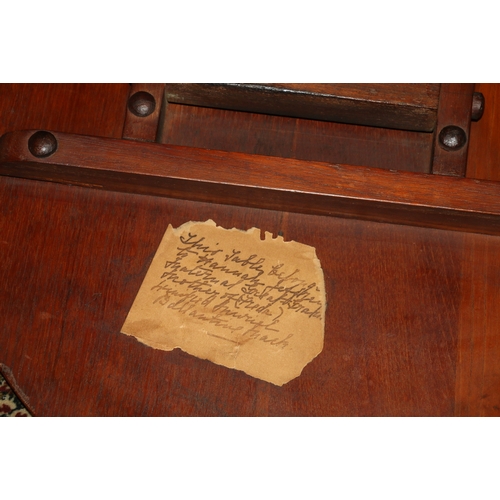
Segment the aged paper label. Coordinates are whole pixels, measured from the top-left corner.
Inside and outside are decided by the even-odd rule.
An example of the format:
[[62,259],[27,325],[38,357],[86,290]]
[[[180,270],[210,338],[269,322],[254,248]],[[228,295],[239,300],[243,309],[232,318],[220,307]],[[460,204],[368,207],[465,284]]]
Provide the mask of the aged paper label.
[[299,376],[305,366],[323,350],[326,299],[323,272],[313,247],[292,241],[286,243],[280,235],[274,239],[271,233],[265,233],[265,240],[261,239],[259,229],[255,228],[245,231],[218,227],[211,219],[205,222],[189,222],[176,229],[169,225],[123,326],[122,333],[136,337],[139,341],[157,349],[169,350],[179,348],[190,354],[226,367],[241,370],[252,376],[280,386]]

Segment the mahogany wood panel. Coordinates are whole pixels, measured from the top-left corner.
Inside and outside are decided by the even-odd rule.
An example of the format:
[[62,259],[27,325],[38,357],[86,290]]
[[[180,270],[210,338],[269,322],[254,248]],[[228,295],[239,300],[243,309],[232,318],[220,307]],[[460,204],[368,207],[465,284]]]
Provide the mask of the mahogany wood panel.
[[175,104],[168,104],[158,141],[162,143],[238,152],[334,163],[341,163],[371,167],[429,173],[432,159],[433,139],[432,134],[328,122],[208,108]]
[[0,136],[6,132],[11,131],[35,128],[55,130],[71,133],[85,134],[97,136],[121,138],[126,109],[126,103],[129,91],[129,84],[0,84]]
[[264,113],[382,127],[431,132],[435,128],[439,91],[439,84],[245,84],[236,83],[232,84],[166,84],[166,97],[169,102]]
[[[0,345],[3,362],[10,367],[37,415],[196,415],[200,416],[249,415],[452,415],[454,410],[457,335],[464,234],[460,233],[183,201],[2,177],[0,181],[1,287],[0,313],[2,318]],[[325,273],[328,302],[324,351],[297,378],[281,388],[175,350],[171,352],[153,350],[119,331],[168,223],[177,226],[189,220],[204,220],[210,218],[224,227],[246,229],[254,226],[315,247]]]
[[[469,237],[471,241],[464,272],[463,301],[461,306],[459,356],[456,397],[456,414],[463,416],[500,416],[500,319],[498,313],[500,286],[500,276],[497,266],[500,250],[497,239]],[[467,177],[500,181],[500,147],[498,139],[500,132],[500,84],[483,83],[475,85],[475,91],[483,93],[485,100],[484,114],[480,121],[471,124],[467,171]]]
[[460,416],[500,416],[500,311],[499,307],[500,301],[500,239],[467,235],[463,269],[462,292],[462,301],[460,305],[457,387],[456,392],[456,414]]
[[484,83],[475,85],[475,91],[483,93],[485,100],[484,114],[478,122],[472,122],[471,126],[467,168],[467,176],[472,178],[485,179],[500,181],[500,141],[498,140],[500,133],[500,84]]
[[[438,114],[437,126],[435,134],[435,139],[434,154],[432,162],[432,172],[435,174],[459,176],[465,176],[471,119],[474,84],[448,84],[441,84]],[[464,142],[462,146],[456,149],[444,148],[441,138],[441,134],[449,127],[457,127],[464,135]]]
[[296,160],[221,152],[174,146],[55,133],[58,145],[57,151],[47,158],[35,158],[28,149],[28,141],[34,131],[5,134],[0,140],[0,171],[6,175],[90,186],[100,188],[251,207],[282,210],[322,215],[340,215],[346,217],[494,234],[500,234],[500,184],[484,181],[320,163],[304,162]]

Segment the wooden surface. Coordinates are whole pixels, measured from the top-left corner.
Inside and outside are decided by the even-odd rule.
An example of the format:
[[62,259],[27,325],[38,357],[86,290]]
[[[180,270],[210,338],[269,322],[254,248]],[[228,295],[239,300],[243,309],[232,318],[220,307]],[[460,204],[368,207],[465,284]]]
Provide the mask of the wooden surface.
[[[499,237],[397,225],[187,201],[5,177],[0,177],[0,280],[0,310],[3,320],[0,329],[0,362],[8,366],[37,415],[500,415],[498,296],[500,285]],[[325,271],[328,302],[324,352],[297,379],[280,388],[180,352],[160,353],[118,332],[167,225],[211,218],[222,226],[246,229],[254,226],[314,246]],[[40,128],[73,133],[120,137],[123,129],[129,85],[108,86],[101,106],[91,106],[98,87],[80,86],[77,98],[70,88],[51,86],[49,92],[25,85],[0,87],[0,123],[3,131]],[[491,173],[495,150],[488,153],[488,144],[494,141],[495,129],[478,136],[482,122],[496,115],[485,91],[486,103],[484,118],[471,126],[471,146],[490,161],[480,173]],[[75,108],[75,100],[87,106]]]
[[51,156],[35,158],[29,148],[30,141],[41,133],[34,131],[25,131],[4,135],[0,140],[0,173],[18,177],[136,193],[149,194],[190,200],[321,215],[336,215],[352,218],[500,235],[500,184],[484,181],[339,165],[163,145],[57,133],[45,135],[57,149]]
[[428,132],[432,132],[435,128],[440,84],[267,84],[166,84],[166,98],[168,102],[254,112],[355,124]]
[[161,143],[271,156],[390,169],[401,169],[407,171],[429,173],[432,159],[433,137],[430,133],[406,131],[312,120],[206,108],[176,104],[169,104],[159,137]]
[[[437,125],[435,135],[434,153],[432,163],[432,172],[436,174],[458,176],[463,177],[466,173],[467,158],[470,130],[474,84],[451,84],[447,83],[441,85],[439,104]],[[451,150],[444,148],[440,137],[443,130],[450,126],[459,128],[464,134],[465,142],[463,146],[455,150]]]
[[118,138],[122,136],[123,124],[129,90],[129,84],[0,84],[0,135],[10,131],[35,128],[55,130],[64,132]]
[[[189,202],[14,179],[1,178],[2,227],[3,262],[1,280],[4,285],[1,303],[4,363],[13,370],[37,415],[452,415],[454,407],[457,319],[463,234],[439,231]],[[119,332],[168,222],[176,226],[186,221],[211,218],[224,227],[246,229],[255,226],[316,247],[326,278],[328,303],[325,348],[300,377],[280,388],[175,350],[171,353],[154,350]]]
[[[153,142],[157,139],[160,116],[164,114],[163,103],[165,84],[131,84],[128,103],[122,137],[128,139]],[[138,115],[131,110],[130,102],[134,101],[134,96],[142,93],[150,98],[152,103],[150,112],[147,116]]]
[[500,181],[500,141],[498,140],[500,117],[500,84],[475,84],[475,91],[481,92],[485,98],[484,114],[479,122],[471,122],[471,128],[467,167],[467,176],[472,178],[485,179]]
[[500,277],[499,266],[500,244],[499,238],[484,238],[467,235],[465,244],[464,264],[462,268],[462,297],[459,312],[459,333],[456,398],[455,405],[457,416],[500,416],[500,316],[498,304],[500,303]]

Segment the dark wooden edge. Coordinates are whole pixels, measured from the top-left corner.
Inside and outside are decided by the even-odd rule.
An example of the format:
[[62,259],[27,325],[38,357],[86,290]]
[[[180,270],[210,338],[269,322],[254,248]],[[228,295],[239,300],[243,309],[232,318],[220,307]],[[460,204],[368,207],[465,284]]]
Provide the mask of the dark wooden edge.
[[251,207],[329,216],[338,216],[365,220],[500,235],[500,183],[478,180],[323,163],[140,142],[75,135],[53,132],[58,142],[58,150],[46,159],[36,159],[28,150],[28,140],[35,131],[6,133],[0,140],[0,173],[11,176],[127,192]]
[[[434,141],[434,153],[432,163],[432,172],[435,174],[465,177],[466,172],[467,158],[474,91],[474,84],[441,84],[437,118],[437,124]],[[458,126],[464,131],[467,139],[465,145],[457,151],[449,151],[440,146],[439,135],[443,128],[448,126]]]
[[2,363],[0,363],[0,373],[4,378],[11,389],[17,397],[21,402],[25,408],[32,416],[36,416],[34,410],[29,401],[29,399],[21,389],[17,383],[11,369]]
[[168,102],[234,110],[263,113],[294,117],[407,130],[412,131],[431,132],[435,129],[437,118],[437,102],[434,108],[407,102],[391,102],[387,100],[378,100],[374,97],[370,98],[368,89],[363,98],[341,94],[300,91],[295,88],[276,87],[270,84],[238,84],[166,84],[165,97]]

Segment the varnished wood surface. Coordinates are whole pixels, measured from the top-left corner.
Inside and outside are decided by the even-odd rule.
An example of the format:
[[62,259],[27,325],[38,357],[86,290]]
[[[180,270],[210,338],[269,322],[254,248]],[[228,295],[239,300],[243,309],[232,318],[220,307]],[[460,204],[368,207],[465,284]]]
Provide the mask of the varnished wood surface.
[[467,171],[467,176],[472,178],[485,179],[500,181],[500,141],[498,140],[500,119],[500,84],[484,83],[475,85],[475,91],[483,93],[485,100],[484,114],[478,122],[471,122],[470,140],[468,154]]
[[[38,415],[453,415],[454,407],[458,308],[460,303],[460,274],[463,261],[463,235],[459,233],[196,203],[5,178],[0,179],[2,206],[2,258],[1,273],[2,355]],[[210,218],[224,227],[247,229],[254,226],[316,247],[326,277],[328,302],[325,347],[319,357],[306,367],[301,377],[280,388],[183,353],[156,351],[119,332],[168,222],[177,227],[185,221]]]
[[[499,415],[500,397],[498,362],[500,340],[497,306],[500,281],[498,237],[315,216],[230,207],[138,195],[103,192],[80,187],[0,177],[0,244],[1,260],[0,309],[3,318],[0,330],[0,361],[8,366],[38,415],[382,415]],[[159,353],[118,332],[168,221],[178,225],[190,219],[205,220],[210,216],[223,225],[245,229],[254,225],[275,233],[283,229],[286,238],[316,245],[327,278],[328,310],[325,352],[306,368],[303,375],[282,391],[240,373],[196,359],[181,352]],[[94,106],[95,90],[102,86],[49,86],[50,93],[35,85],[0,86],[0,132],[23,129],[43,129],[120,138],[123,129],[129,84],[108,86],[109,99],[102,99],[103,107]],[[498,152],[497,143],[498,87],[490,84],[475,86],[486,95],[484,118],[471,126],[468,176],[496,179]],[[321,138],[309,135],[310,150],[323,147]],[[191,135],[211,133],[199,130]]]
[[[160,116],[164,115],[163,102],[165,84],[132,84],[130,87],[130,93],[125,118],[123,133],[123,138],[137,140],[153,142],[157,139]],[[150,96],[152,104],[151,112],[146,116],[139,116],[130,109],[130,102],[133,101],[134,96],[141,93]]]
[[435,127],[440,84],[255,84],[166,84],[166,98],[168,102],[263,113],[364,125],[428,132],[433,131]]
[[10,131],[37,128],[62,131],[72,133],[118,138],[122,137],[123,123],[126,111],[126,103],[130,86],[125,84],[0,84],[0,135]]
[[322,215],[338,215],[346,217],[500,235],[500,184],[483,181],[347,166],[299,161],[295,160],[155,144],[55,133],[49,137],[57,144],[57,150],[49,157],[35,158],[29,150],[29,142],[35,131],[5,134],[0,140],[0,172],[7,175],[137,193],[158,195],[184,199]]
[[[432,163],[432,172],[435,174],[459,176],[463,177],[466,173],[467,157],[469,142],[474,84],[451,84],[447,83],[441,85],[438,114],[437,126],[435,134],[435,138],[434,153]],[[440,134],[442,130],[450,126],[459,127],[465,135],[465,144],[460,148],[456,150],[448,150],[443,148],[440,138]]]
[[[500,321],[498,313],[500,278],[496,267],[500,250],[497,240],[472,237],[467,258],[468,265],[463,287],[463,304],[460,309],[459,356],[456,396],[456,414],[465,416],[476,415],[480,416],[499,415],[500,401]],[[467,177],[500,181],[500,145],[498,139],[500,128],[500,85],[491,83],[475,84],[475,91],[483,93],[485,100],[485,109],[481,120],[471,123],[467,170]]]
[[498,305],[500,301],[500,271],[499,266],[500,242],[499,238],[485,238],[466,236],[466,250],[462,275],[462,298],[460,306],[456,401],[456,414],[460,416],[500,416],[500,311]]
[[272,156],[391,169],[397,169],[416,172],[429,173],[432,159],[433,137],[430,133],[406,131],[295,118],[245,112],[231,111],[169,103],[158,139],[161,143]]

